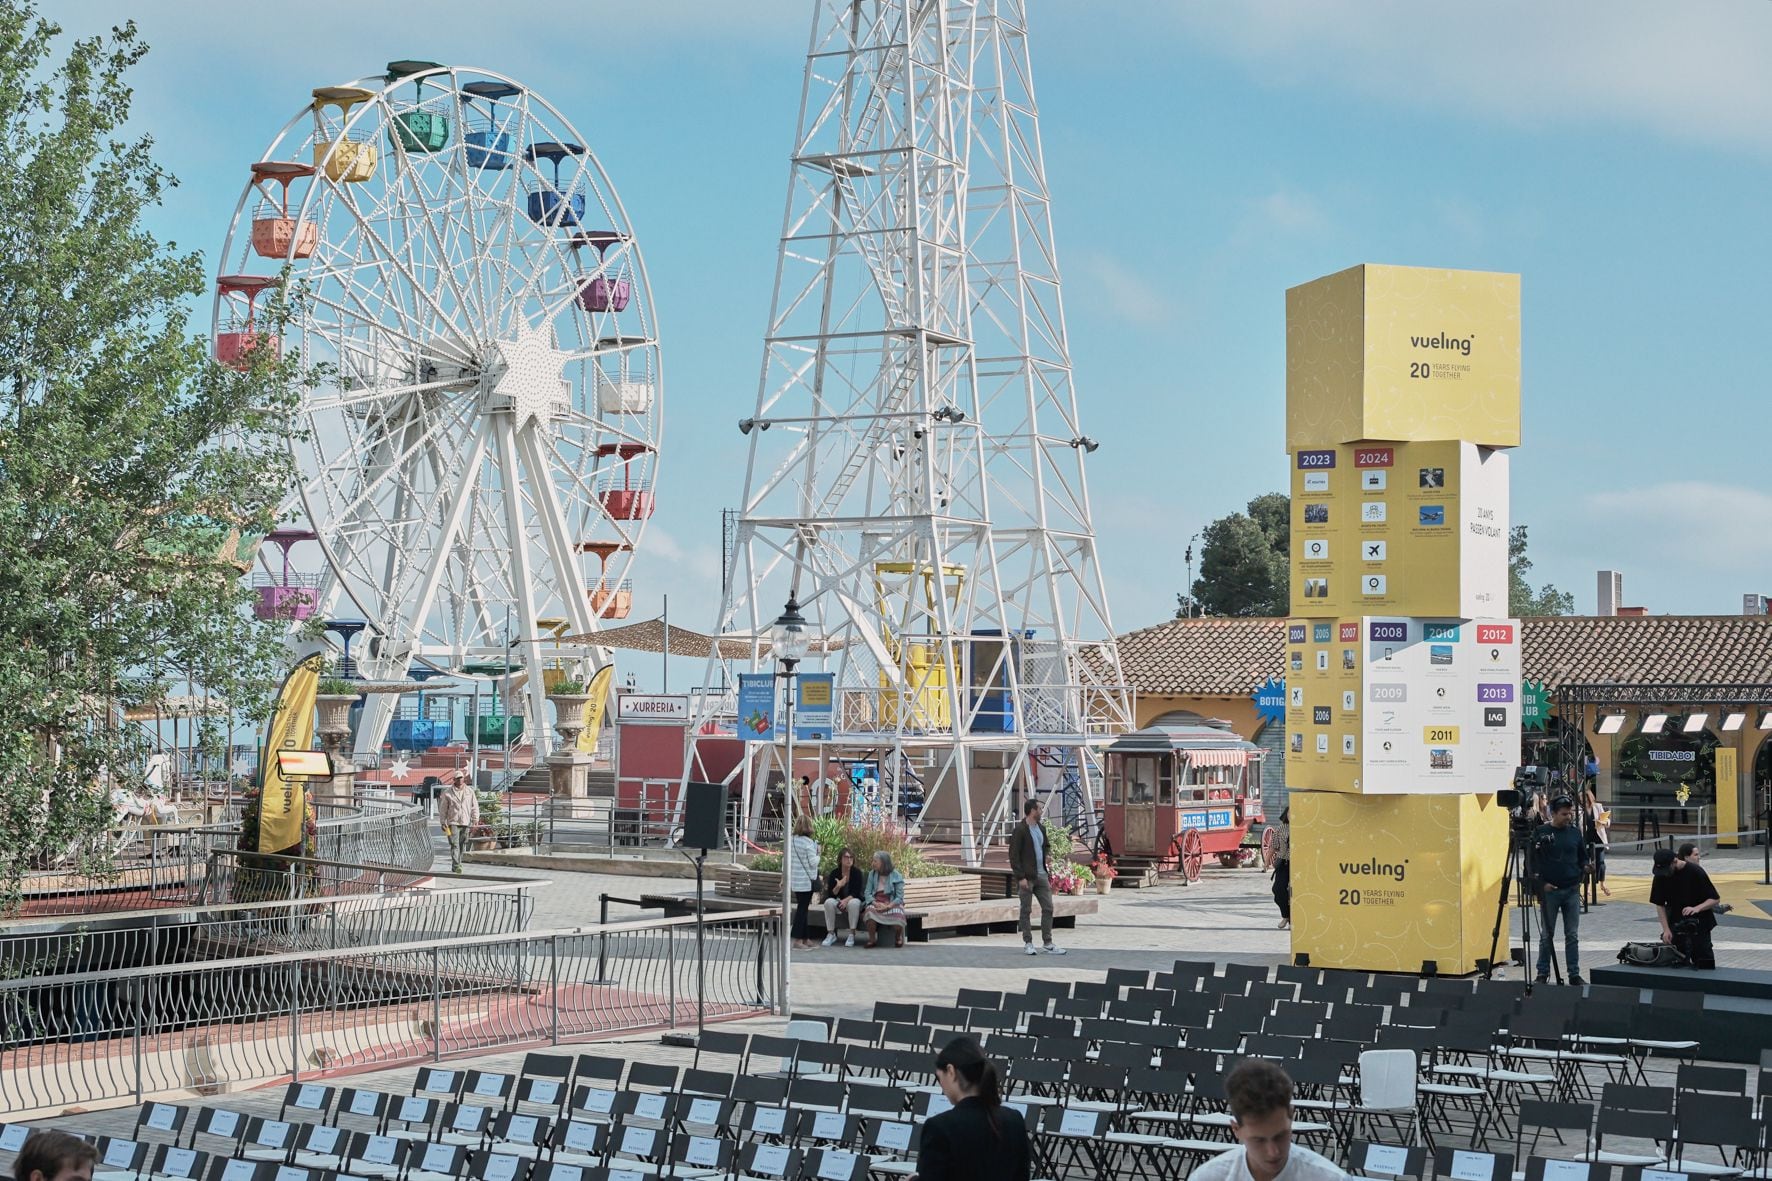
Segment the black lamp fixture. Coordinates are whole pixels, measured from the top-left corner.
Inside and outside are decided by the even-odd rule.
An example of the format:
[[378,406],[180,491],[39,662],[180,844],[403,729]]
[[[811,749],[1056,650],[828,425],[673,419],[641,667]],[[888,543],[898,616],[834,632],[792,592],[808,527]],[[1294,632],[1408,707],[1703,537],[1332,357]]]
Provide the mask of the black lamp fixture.
[[1075,448],[1080,448],[1086,453],[1094,453],[1101,445],[1095,440],[1087,436],[1079,436],[1070,440],[1068,444]]
[[769,420],[747,418],[740,420],[738,427],[741,433],[748,436],[754,429],[767,431],[772,424]]
[[791,676],[798,663],[805,659],[811,647],[811,635],[795,594],[791,592],[783,613],[772,625],[770,631],[771,650],[776,659],[785,667],[785,675]]
[[965,421],[967,416],[963,411],[951,405],[946,405],[934,411],[932,416],[935,421],[944,421],[954,424],[958,424]]

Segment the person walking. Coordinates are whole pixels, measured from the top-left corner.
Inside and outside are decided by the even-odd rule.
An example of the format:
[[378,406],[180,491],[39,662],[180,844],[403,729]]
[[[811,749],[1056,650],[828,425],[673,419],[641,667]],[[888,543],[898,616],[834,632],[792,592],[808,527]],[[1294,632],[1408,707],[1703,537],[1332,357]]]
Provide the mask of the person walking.
[[1031,798],[1024,805],[1024,818],[1012,832],[1008,850],[1011,870],[1020,892],[1019,931],[1024,942],[1025,955],[1036,955],[1037,951],[1032,941],[1031,916],[1033,902],[1037,897],[1041,906],[1041,932],[1045,953],[1057,955],[1065,954],[1064,950],[1054,945],[1052,937],[1054,909],[1049,876],[1049,848],[1043,826],[1043,808],[1040,800]]
[[1584,791],[1584,805],[1587,815],[1585,838],[1589,846],[1595,883],[1602,894],[1607,897],[1612,896],[1607,881],[1607,855],[1609,848],[1609,833],[1612,822],[1611,812],[1599,802],[1591,786]]
[[1549,803],[1550,822],[1535,829],[1531,845],[1531,880],[1542,909],[1542,936],[1536,970],[1536,983],[1548,983],[1551,970],[1552,948],[1559,920],[1563,923],[1568,983],[1579,986],[1585,983],[1579,968],[1579,944],[1580,885],[1583,874],[1585,847],[1580,829],[1574,824],[1575,806],[1572,797],[1560,794]]
[[1002,1103],[1000,1070],[984,1054],[977,1041],[966,1035],[950,1040],[936,1057],[936,1079],[952,1107],[926,1121],[920,1134],[915,1181],[1029,1181],[1031,1174],[1031,1146],[1023,1115]]
[[476,792],[468,785],[464,772],[458,770],[454,774],[449,787],[444,790],[438,800],[438,815],[449,846],[453,873],[459,874],[462,870],[463,856],[468,848],[473,829],[478,825],[480,818],[479,802]]
[[1238,1063],[1224,1079],[1224,1088],[1237,1146],[1205,1162],[1193,1171],[1189,1181],[1339,1181],[1349,1175],[1331,1160],[1307,1148],[1292,1145],[1294,1085],[1280,1064],[1265,1059],[1247,1058]]
[[819,881],[819,850],[815,840],[810,816],[802,812],[795,817],[792,836],[784,863],[794,901],[791,935],[795,949],[808,949],[815,946],[809,932],[809,908],[814,890]]
[[1278,823],[1273,826],[1275,837],[1273,848],[1272,881],[1272,895],[1281,917],[1278,925],[1280,929],[1288,929],[1290,925],[1290,857],[1289,807],[1282,811]]
[[826,947],[834,945],[837,939],[839,913],[847,913],[849,933],[844,946],[853,948],[860,925],[865,896],[865,877],[855,862],[852,850],[844,846],[840,851],[837,862],[825,880],[823,904],[827,934],[823,942]]

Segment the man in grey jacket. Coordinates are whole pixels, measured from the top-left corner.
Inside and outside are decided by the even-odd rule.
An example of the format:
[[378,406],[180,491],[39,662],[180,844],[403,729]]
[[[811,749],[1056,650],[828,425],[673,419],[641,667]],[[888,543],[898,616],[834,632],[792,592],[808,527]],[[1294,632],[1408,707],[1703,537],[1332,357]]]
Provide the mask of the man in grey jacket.
[[1040,800],[1029,798],[1024,807],[1024,818],[1013,831],[1009,843],[1010,866],[1018,887],[1020,902],[1019,928],[1027,955],[1039,954],[1032,941],[1031,924],[1032,903],[1037,897],[1042,908],[1041,931],[1045,952],[1056,955],[1066,954],[1052,942],[1053,904],[1049,878],[1050,854],[1042,822],[1043,810]]

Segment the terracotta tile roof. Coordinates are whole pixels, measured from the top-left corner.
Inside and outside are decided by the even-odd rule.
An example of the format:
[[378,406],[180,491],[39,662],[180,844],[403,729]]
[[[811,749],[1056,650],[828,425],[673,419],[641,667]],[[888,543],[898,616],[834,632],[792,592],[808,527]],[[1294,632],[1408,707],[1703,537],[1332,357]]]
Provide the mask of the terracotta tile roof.
[[[1772,616],[1678,616],[1600,617],[1531,617],[1522,621],[1524,676],[1555,687],[1567,683],[1679,684],[1772,684]],[[1270,618],[1204,618],[1169,621],[1119,637],[1118,646],[1123,678],[1140,693],[1185,696],[1244,696],[1269,677],[1284,677],[1285,620]]]
[[1199,618],[1173,620],[1118,637],[1117,647],[1124,680],[1142,694],[1224,696],[1245,696],[1270,676],[1283,676],[1285,620],[1270,618]]
[[1678,616],[1600,617],[1533,617],[1522,621],[1523,676],[1555,687],[1568,683],[1772,685],[1772,616]]

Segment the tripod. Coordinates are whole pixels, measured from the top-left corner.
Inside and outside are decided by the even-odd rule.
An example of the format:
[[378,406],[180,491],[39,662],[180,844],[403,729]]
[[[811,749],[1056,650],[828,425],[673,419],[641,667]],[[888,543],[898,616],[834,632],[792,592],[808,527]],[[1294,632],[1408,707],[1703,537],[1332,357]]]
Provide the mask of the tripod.
[[[1511,892],[1517,880],[1521,899],[1521,937],[1522,941],[1521,970],[1523,991],[1529,995],[1533,987],[1532,932],[1533,912],[1538,901],[1529,897],[1526,860],[1526,839],[1527,829],[1510,817],[1508,850],[1505,867],[1498,893],[1496,917],[1493,927],[1490,954],[1484,973],[1486,979],[1492,978],[1497,966],[1496,958],[1502,933],[1507,924],[1507,912]],[[1554,946],[1549,952],[1560,983],[1562,977]]]

